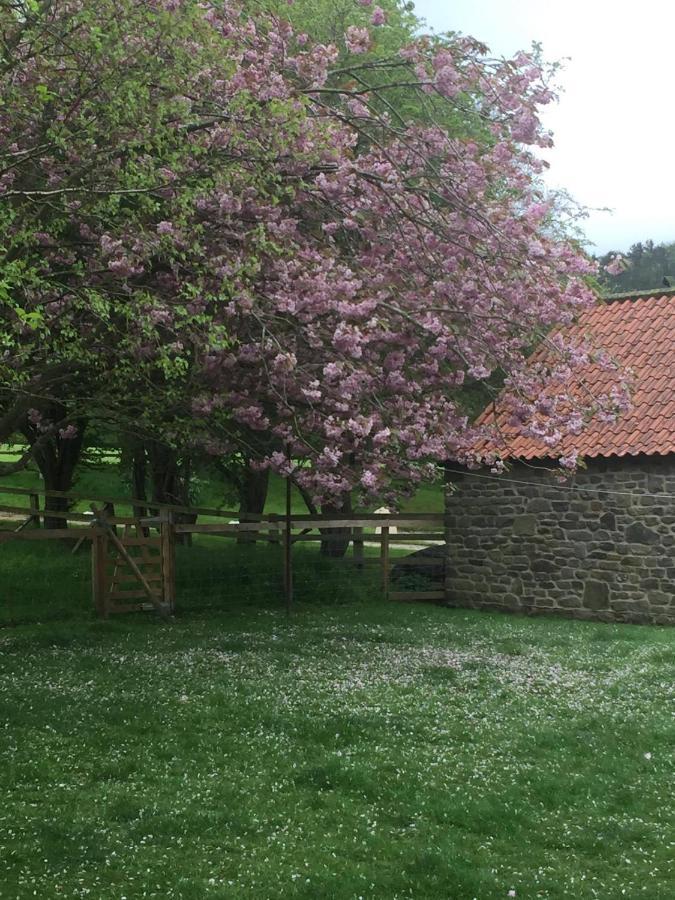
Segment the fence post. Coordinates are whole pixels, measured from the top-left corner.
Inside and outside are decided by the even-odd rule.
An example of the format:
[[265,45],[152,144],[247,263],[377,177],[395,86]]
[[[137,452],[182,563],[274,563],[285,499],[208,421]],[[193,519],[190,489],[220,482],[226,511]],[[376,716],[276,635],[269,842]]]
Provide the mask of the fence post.
[[170,510],[161,509],[160,514],[161,565],[162,579],[162,598],[169,614],[173,614],[175,610],[176,594],[176,576],[175,553],[176,538],[173,514]]
[[388,599],[389,587],[389,526],[383,526],[381,530],[381,557],[382,579],[382,588],[385,600]]
[[94,606],[98,615],[102,618],[108,618],[109,610],[107,584],[107,537],[104,529],[97,527],[93,529],[92,544],[92,593]]
[[269,513],[268,518],[270,525],[268,534],[270,543],[279,544],[279,534],[278,515],[275,513]]
[[29,494],[31,516],[30,521],[35,527],[40,527],[40,517],[39,513],[40,509],[39,502],[39,494]]
[[364,550],[363,527],[353,527],[353,556],[356,561],[356,567],[359,569],[363,567]]
[[286,609],[287,616],[291,615],[293,595],[292,549],[292,535],[291,531],[292,527],[291,502],[291,483],[290,478],[286,477],[286,502],[285,519],[284,542],[284,563],[285,587]]
[[[115,508],[114,503],[110,502],[105,502],[103,506],[103,511],[106,516],[115,517]],[[111,526],[113,534],[118,535],[118,530],[116,525]]]

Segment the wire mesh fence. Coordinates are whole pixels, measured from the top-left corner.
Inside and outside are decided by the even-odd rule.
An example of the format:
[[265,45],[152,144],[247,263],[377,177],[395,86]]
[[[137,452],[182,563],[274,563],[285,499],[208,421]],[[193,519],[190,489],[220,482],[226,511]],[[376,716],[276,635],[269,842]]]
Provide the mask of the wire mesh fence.
[[[50,531],[38,528],[47,515],[33,493],[25,492],[25,505],[8,508],[0,524],[0,625],[88,616],[132,609],[116,596],[122,588],[137,593],[135,609],[160,608],[163,603],[180,615],[194,611],[225,610],[247,604],[290,610],[300,604],[349,602],[361,598],[387,597],[394,600],[439,600],[443,598],[443,516],[439,514],[324,516],[266,514],[240,524],[234,513],[220,510],[163,506],[152,519],[131,516],[136,500],[107,500],[103,510],[91,503],[93,514],[82,510],[83,497],[71,494],[67,509],[56,515],[64,527]],[[162,563],[150,585],[150,569],[128,563],[127,569],[120,568],[120,545],[131,530],[137,543],[145,533],[149,543],[161,547]],[[109,531],[104,546],[112,548],[114,558],[106,559],[99,540],[105,528]],[[140,595],[150,587],[148,604]]]
[[90,549],[89,542],[81,546],[76,553],[72,553],[76,539],[29,540],[14,538],[0,542],[0,626],[5,626],[89,618],[93,616]]

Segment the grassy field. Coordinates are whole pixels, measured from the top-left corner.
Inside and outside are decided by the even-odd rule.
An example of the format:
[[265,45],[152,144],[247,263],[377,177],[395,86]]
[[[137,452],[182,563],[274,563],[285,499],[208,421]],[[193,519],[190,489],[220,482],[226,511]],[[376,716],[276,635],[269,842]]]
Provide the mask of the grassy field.
[[441,900],[516,898],[671,898],[675,895],[673,773],[673,631],[642,627],[597,625],[382,603],[374,583],[330,566],[311,582],[317,560],[298,554],[298,606],[290,622],[282,612],[278,561],[269,547],[216,553],[208,543],[179,552],[179,617],[166,626],[144,614],[98,623],[89,613],[87,558],[28,544],[2,548],[2,596],[14,609],[0,633],[0,781],[4,798],[0,808],[0,897],[181,898],[437,898]]

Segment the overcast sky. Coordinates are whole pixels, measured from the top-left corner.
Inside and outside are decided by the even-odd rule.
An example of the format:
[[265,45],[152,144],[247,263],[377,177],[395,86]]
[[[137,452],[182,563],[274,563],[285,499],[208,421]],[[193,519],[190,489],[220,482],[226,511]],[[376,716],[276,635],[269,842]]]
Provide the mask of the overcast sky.
[[589,207],[610,207],[614,212],[593,212],[585,224],[585,231],[599,253],[612,249],[624,250],[637,240],[675,241],[675,4],[669,0],[645,0],[629,3],[622,0],[426,0],[415,0],[416,11],[435,32],[455,30],[470,34],[489,45],[496,55],[510,55],[536,41],[542,43],[546,60],[569,58],[558,78],[564,90],[556,107],[550,107],[542,119],[554,131],[555,148],[545,155],[552,167],[546,178],[551,186],[565,188],[580,202]]

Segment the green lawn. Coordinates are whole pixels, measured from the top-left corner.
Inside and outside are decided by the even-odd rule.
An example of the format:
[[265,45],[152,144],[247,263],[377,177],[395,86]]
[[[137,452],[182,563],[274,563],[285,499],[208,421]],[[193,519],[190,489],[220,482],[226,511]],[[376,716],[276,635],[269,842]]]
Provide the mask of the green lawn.
[[379,601],[375,576],[354,577],[351,572],[299,552],[295,576],[299,602],[290,622],[282,612],[278,548],[256,547],[224,552],[206,543],[179,550],[179,616],[167,626],[144,614],[97,623],[89,612],[86,554],[73,558],[60,546],[0,545],[1,597],[14,608],[0,632],[0,777],[4,798],[0,806],[0,897],[179,898],[438,898],[444,900],[516,898],[669,898],[675,897],[673,780],[673,631],[520,618]]

